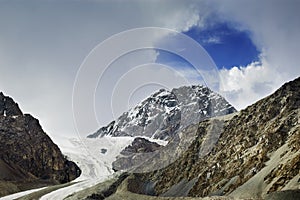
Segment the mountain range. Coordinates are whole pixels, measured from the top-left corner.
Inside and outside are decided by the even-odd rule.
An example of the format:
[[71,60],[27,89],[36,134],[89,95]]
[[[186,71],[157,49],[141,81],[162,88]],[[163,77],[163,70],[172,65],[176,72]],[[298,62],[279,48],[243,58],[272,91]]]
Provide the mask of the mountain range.
[[[178,199],[192,198],[231,199],[300,199],[300,77],[293,81],[286,83],[273,94],[238,112],[229,115],[206,118],[196,123],[191,123],[185,127],[179,128],[174,137],[168,139],[168,143],[161,147],[151,144],[151,149],[141,145],[130,145],[123,151],[136,154],[128,159],[124,159],[118,162],[120,158],[115,161],[121,167],[120,171],[127,170],[126,176],[113,183],[109,189],[98,188],[93,194],[89,193],[88,199],[110,199],[114,200],[123,199],[163,199],[167,198]],[[132,163],[127,163],[142,155],[149,155],[149,150],[155,152],[145,159],[138,159]],[[176,159],[167,162],[173,154],[177,154]],[[160,166],[156,167],[158,162]]]
[[[69,158],[77,163],[68,160],[44,132],[39,124],[38,120],[27,114],[23,114],[16,103],[10,98],[0,93],[0,146],[1,150],[0,159],[1,174],[0,191],[13,192],[10,188],[18,188],[14,191],[24,190],[26,184],[32,187],[67,182],[73,180],[80,175],[80,181],[63,189],[47,194],[44,199],[106,199],[110,200],[179,199],[292,199],[300,199],[300,77],[285,84],[274,93],[238,112],[220,95],[203,86],[185,86],[169,90],[161,89],[104,127],[80,140],[74,138],[69,141],[74,147],[68,152],[64,149]],[[33,192],[32,195],[42,196],[43,192]],[[24,196],[25,200],[33,196]]]

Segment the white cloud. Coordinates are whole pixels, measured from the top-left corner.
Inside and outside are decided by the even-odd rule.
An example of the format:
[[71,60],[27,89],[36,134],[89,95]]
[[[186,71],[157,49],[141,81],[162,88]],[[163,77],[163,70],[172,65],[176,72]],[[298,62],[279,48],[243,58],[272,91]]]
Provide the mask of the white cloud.
[[231,103],[239,109],[244,108],[265,96],[272,93],[285,82],[295,78],[300,75],[300,70],[298,56],[300,49],[300,39],[298,36],[300,31],[299,14],[300,1],[282,1],[278,0],[254,1],[245,1],[231,0],[225,2],[215,1],[216,8],[215,12],[225,20],[237,23],[237,28],[249,31],[249,35],[258,48],[262,50],[261,59],[261,63],[251,63],[247,66],[240,66],[229,69],[220,70],[220,74],[223,81],[223,90]]
[[239,110],[244,108],[249,105],[268,95],[278,88],[283,81],[280,72],[277,71],[269,66],[269,64],[262,60],[262,63],[256,62],[250,64],[246,66],[234,67],[230,69],[224,69],[220,70],[220,76],[222,81],[221,88],[221,92],[232,105]]
[[287,1],[278,0],[252,1],[246,1],[230,0],[225,2],[215,1],[216,11],[225,20],[237,22],[240,26],[237,28],[250,31],[250,36],[258,48],[260,48],[263,52],[262,57],[265,63],[267,62],[270,71],[274,70],[280,72],[283,81],[287,81],[300,75],[300,67],[296,66],[299,64],[298,57],[300,50],[300,40],[299,36],[300,28],[299,13],[300,1],[295,1],[291,0]]
[[179,10],[179,12],[171,13],[170,20],[166,21],[165,22],[165,26],[178,31],[183,32],[188,31],[190,28],[199,24],[200,17],[198,11],[191,10],[187,9],[188,10]]

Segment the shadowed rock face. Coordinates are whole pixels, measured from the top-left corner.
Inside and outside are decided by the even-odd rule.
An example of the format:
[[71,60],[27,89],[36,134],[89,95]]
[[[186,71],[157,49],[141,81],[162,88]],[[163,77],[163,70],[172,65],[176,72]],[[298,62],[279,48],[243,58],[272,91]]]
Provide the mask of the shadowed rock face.
[[141,162],[145,162],[153,152],[160,150],[162,146],[156,143],[140,137],[136,137],[138,138],[135,138],[131,145],[128,146],[120,152],[120,154],[117,158],[112,164],[113,170],[115,171],[124,170],[128,170],[137,166],[141,165]]
[[[135,179],[146,183],[150,183],[154,185],[156,195],[169,196],[176,196],[180,194],[184,194],[188,196],[201,197],[212,195],[228,195],[241,198],[260,198],[265,197],[274,192],[289,190],[299,190],[300,183],[300,79],[299,78],[284,85],[273,94],[263,99],[241,111],[230,119],[214,119],[201,122],[186,129],[184,134],[188,134],[190,128],[192,131],[197,130],[197,136],[188,149],[175,162],[164,168],[147,174],[137,174]],[[178,193],[176,189],[179,185],[187,190]],[[217,129],[216,137],[209,131]],[[131,191],[142,193],[143,189],[140,191]]]
[[80,175],[81,171],[75,163],[68,160],[64,157],[57,145],[52,142],[48,135],[44,132],[37,119],[28,114],[23,114],[19,108],[17,103],[14,102],[12,98],[3,95],[3,93],[0,93],[0,163],[1,167],[0,176],[0,181],[22,181],[40,179],[47,180],[51,180],[55,182],[64,183],[75,179]]
[[154,142],[150,142],[149,140],[142,138],[138,137],[136,138],[135,138],[131,145],[127,146],[126,148],[122,150],[120,154],[125,156],[137,153],[147,153],[155,151],[159,149],[160,149],[161,145],[158,144]]
[[18,104],[14,102],[12,98],[6,96],[5,97],[1,91],[0,94],[0,115],[3,116],[19,116],[24,115],[18,106]]

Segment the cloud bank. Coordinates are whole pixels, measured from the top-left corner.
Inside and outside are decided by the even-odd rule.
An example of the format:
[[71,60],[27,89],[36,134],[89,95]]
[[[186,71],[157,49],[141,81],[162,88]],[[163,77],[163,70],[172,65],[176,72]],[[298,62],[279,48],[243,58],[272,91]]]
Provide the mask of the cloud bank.
[[237,66],[229,70],[221,69],[220,74],[224,83],[223,88],[229,99],[237,108],[241,109],[276,90],[280,85],[287,81],[295,78],[300,75],[300,69],[298,66],[299,62],[296,55],[300,52],[300,39],[298,35],[300,31],[300,15],[298,9],[300,6],[300,1],[289,0],[287,1],[274,0],[258,1],[237,1],[231,0],[220,4],[216,2],[217,11],[224,19],[238,23],[238,28],[248,30],[251,38],[257,46],[262,50],[261,63],[251,63],[247,66]]

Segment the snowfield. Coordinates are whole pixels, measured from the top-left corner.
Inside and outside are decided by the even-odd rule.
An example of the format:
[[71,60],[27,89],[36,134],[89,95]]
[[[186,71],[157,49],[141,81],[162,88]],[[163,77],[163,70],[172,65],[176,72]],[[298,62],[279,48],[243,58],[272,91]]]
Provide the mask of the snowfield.
[[113,173],[112,167],[112,163],[123,149],[130,144],[135,139],[132,137],[118,137],[104,136],[106,137],[93,138],[89,138],[79,139],[73,138],[68,140],[69,144],[67,143],[61,144],[60,147],[62,150],[63,154],[73,161],[76,162],[82,171],[81,176],[73,181],[82,181],[92,179],[106,178]]

